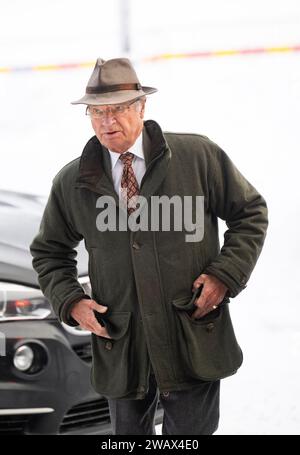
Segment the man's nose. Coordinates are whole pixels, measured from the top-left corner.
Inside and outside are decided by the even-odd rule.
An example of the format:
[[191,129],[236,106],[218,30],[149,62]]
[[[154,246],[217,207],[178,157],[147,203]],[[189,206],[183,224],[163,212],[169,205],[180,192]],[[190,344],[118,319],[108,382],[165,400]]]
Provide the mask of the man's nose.
[[101,123],[107,125],[112,124],[116,122],[115,116],[112,114],[110,110],[107,110],[102,117],[101,121],[103,122]]

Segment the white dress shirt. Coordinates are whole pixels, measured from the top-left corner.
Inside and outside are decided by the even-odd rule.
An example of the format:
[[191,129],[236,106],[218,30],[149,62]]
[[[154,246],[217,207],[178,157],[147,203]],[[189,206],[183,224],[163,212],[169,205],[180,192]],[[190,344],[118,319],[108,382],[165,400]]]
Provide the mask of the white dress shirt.
[[[142,142],[142,131],[133,146],[126,151],[133,153],[134,156],[132,164],[133,170],[136,177],[138,183],[140,188],[141,181],[145,172],[146,168]],[[121,181],[123,170],[123,163],[119,158],[121,154],[113,151],[109,150],[111,160],[111,164],[112,176],[115,190],[120,199],[121,196]]]

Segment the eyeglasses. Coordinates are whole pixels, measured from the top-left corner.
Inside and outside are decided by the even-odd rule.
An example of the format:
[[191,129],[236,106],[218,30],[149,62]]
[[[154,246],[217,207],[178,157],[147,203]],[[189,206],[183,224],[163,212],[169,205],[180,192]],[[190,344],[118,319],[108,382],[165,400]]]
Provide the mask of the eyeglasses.
[[137,99],[134,100],[128,103],[116,105],[111,105],[105,109],[100,109],[90,105],[88,106],[87,106],[85,114],[95,119],[100,119],[102,118],[109,113],[113,116],[119,116],[125,114],[125,113],[130,107],[132,105],[138,101]]

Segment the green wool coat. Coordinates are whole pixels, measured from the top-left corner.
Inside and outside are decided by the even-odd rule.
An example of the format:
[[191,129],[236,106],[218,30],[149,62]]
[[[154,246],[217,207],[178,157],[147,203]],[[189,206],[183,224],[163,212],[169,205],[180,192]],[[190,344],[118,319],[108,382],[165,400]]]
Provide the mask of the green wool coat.
[[[102,232],[96,227],[96,219],[104,208],[97,207],[98,198],[104,195],[111,196],[118,207],[118,197],[114,190],[108,150],[103,147],[95,136],[89,140],[81,156],[63,167],[55,177],[39,230],[30,247],[41,288],[60,320],[72,325],[78,324],[70,315],[71,305],[86,296],[78,281],[74,248],[83,238],[89,255],[89,272],[93,299],[109,308],[101,318],[113,340],[91,334],[93,358],[91,380],[96,391],[110,398],[141,399],[147,394],[151,362],[160,392],[176,391],[191,387],[203,381],[214,381],[234,374],[242,363],[242,352],[235,337],[228,306],[229,299],[234,297],[245,287],[263,246],[267,227],[267,207],[264,199],[241,174],[223,150],[205,136],[194,134],[163,133],[156,122],[149,120],[144,122],[143,141],[146,165],[146,172],[141,182],[140,193],[149,203],[151,196],[204,196],[204,233],[201,241],[186,242],[186,229],[156,230],[109,230]],[[219,278],[229,289],[223,305],[202,318],[194,321],[187,310],[191,299],[193,281],[202,273],[211,274]],[[225,234],[224,243],[220,251],[218,235],[218,217],[226,221],[228,229]],[[117,220],[126,216],[123,210],[116,212]],[[151,203],[143,206],[151,216]]]

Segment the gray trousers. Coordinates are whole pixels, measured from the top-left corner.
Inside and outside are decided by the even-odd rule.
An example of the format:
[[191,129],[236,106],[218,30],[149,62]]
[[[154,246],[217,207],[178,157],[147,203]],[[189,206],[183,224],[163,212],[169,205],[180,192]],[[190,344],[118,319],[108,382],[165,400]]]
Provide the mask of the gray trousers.
[[210,435],[214,433],[218,427],[219,417],[220,385],[220,381],[208,382],[200,383],[192,388],[180,391],[163,393],[159,393],[154,374],[151,372],[149,380],[149,390],[144,400],[128,400],[108,399],[113,435],[156,435],[155,429],[154,418],[159,395],[161,404],[164,410],[162,430],[162,435]]

